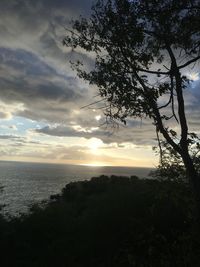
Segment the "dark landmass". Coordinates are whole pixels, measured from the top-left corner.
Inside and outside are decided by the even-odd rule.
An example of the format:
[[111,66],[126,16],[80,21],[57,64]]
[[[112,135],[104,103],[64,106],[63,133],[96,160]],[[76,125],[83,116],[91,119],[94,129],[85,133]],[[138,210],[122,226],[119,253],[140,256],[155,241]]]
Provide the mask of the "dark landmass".
[[1,266],[26,267],[49,267],[53,266],[64,267],[127,267],[131,266],[148,267],[199,266],[200,254],[200,235],[197,223],[193,220],[194,204],[192,194],[187,184],[174,181],[140,180],[135,176],[130,177],[102,176],[97,178],[93,178],[89,181],[76,182],[66,185],[61,194],[52,196],[49,202],[43,206],[33,205],[29,213],[7,220],[1,216],[0,221],[0,236]]

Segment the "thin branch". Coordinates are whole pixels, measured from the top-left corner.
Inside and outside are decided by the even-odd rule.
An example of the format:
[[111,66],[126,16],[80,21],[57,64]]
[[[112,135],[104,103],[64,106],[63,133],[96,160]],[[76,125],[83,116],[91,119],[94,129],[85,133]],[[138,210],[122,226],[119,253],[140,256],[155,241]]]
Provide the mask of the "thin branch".
[[169,72],[168,72],[169,74],[170,70],[167,66],[163,65]]
[[158,71],[150,70],[146,69],[136,68],[136,71],[146,72],[147,73],[159,75],[168,75],[171,73],[169,72]]
[[[181,153],[181,149],[180,148],[172,139],[165,128],[164,127],[161,116],[156,103],[153,99],[151,102],[151,106],[152,106],[155,117],[154,119],[156,124],[156,126],[170,145],[180,154]],[[146,98],[145,91],[148,92],[148,89],[141,78],[139,76],[136,72],[135,74],[137,78],[144,90],[144,92],[143,92]]]
[[163,153],[161,143],[159,136],[159,130],[160,129],[156,128],[156,135],[158,143],[159,149],[160,159],[160,163],[162,166],[163,162]]
[[97,107],[93,108],[95,107],[91,108],[93,107],[88,107],[88,110],[94,110],[92,109],[98,110],[102,110],[108,108],[109,106],[104,105],[106,106]]
[[195,58],[191,60],[190,60],[184,64],[180,66],[178,66],[178,69],[180,69],[184,68],[189,65],[193,63],[194,63],[200,59],[200,56],[199,56]]
[[159,110],[166,107],[171,103],[172,99],[172,95],[170,93],[170,97],[167,103],[157,108],[159,109]]
[[102,99],[98,101],[93,102],[87,105],[81,107],[80,109],[83,109],[91,106],[98,103],[103,101],[107,99],[105,98]]
[[[65,30],[73,35],[74,35],[80,38],[80,35],[75,32],[76,31],[71,30],[65,26],[63,26]],[[65,37],[64,40],[65,42]]]
[[174,96],[173,91],[174,85],[173,80],[173,76],[171,75],[170,79],[171,77],[171,89],[170,87],[171,93],[172,107],[172,112],[173,116],[177,122],[178,124],[179,122],[179,121],[176,115],[174,105]]
[[181,147],[187,150],[188,150],[187,140],[188,132],[187,119],[186,121],[185,108],[183,94],[182,86],[182,82],[181,75],[179,71],[179,67],[177,65],[176,59],[174,54],[170,46],[166,41],[166,48],[168,52],[172,63],[171,64],[171,68],[172,74],[175,78],[176,84],[176,88],[178,107],[178,113],[180,122],[181,130],[181,142],[180,140]]

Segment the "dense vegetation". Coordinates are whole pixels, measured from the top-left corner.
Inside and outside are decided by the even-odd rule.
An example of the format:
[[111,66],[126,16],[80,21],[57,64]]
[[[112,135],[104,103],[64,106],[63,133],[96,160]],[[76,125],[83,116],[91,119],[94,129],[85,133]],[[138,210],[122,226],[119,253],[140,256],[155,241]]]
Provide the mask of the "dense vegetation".
[[171,181],[147,180],[139,180],[136,176],[130,177],[102,176],[86,181],[71,183],[65,187],[60,195],[52,196],[50,201],[45,207],[33,206],[30,213],[7,221],[2,217],[0,221],[0,234],[1,266],[30,267],[46,267],[55,266],[86,267],[103,266],[107,267],[144,266],[171,266],[199,266],[200,252],[200,241],[198,228],[193,219],[193,198],[187,184]]

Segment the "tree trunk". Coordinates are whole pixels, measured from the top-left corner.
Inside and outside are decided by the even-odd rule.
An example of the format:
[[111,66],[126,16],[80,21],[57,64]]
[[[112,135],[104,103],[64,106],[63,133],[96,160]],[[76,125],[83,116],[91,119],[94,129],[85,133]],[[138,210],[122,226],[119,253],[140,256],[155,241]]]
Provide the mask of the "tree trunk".
[[196,204],[196,214],[198,222],[200,223],[200,177],[197,172],[194,166],[194,164],[188,152],[184,152],[186,153],[182,154],[183,161],[186,169],[186,174],[189,180],[189,182],[191,186],[193,191]]

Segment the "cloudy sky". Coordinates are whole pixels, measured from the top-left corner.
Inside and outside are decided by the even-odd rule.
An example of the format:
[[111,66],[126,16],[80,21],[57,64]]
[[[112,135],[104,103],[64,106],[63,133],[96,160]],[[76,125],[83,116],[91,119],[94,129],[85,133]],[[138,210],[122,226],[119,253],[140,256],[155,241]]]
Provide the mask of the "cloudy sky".
[[[92,102],[96,101],[97,89],[91,87],[83,81],[78,79],[75,73],[71,70],[69,61],[74,59],[76,55],[68,49],[62,46],[62,40],[66,33],[65,28],[71,19],[81,15],[88,16],[92,1],[91,0],[0,0],[0,7],[0,131],[0,160],[9,160],[75,164],[133,166],[155,166],[158,162],[151,147],[156,144],[154,129],[150,122],[129,120],[126,127],[112,128],[104,125],[105,119],[100,109],[94,106],[82,109],[82,107]],[[198,131],[199,127],[199,105],[200,93],[197,89],[199,84],[198,70],[187,73],[194,81],[190,87],[187,104],[191,129]],[[79,56],[90,64],[92,60],[88,55],[79,53]]]

